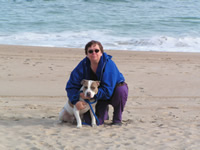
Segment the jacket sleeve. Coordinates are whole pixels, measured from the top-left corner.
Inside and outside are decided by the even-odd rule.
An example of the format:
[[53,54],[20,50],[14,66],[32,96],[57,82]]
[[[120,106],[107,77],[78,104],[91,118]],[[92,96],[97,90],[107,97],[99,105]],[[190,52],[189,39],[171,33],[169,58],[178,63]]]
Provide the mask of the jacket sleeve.
[[77,104],[75,103],[79,101],[79,93],[80,95],[79,91],[81,87],[81,82],[83,78],[83,62],[80,62],[77,66],[71,73],[70,77],[67,83],[66,88],[67,95],[72,104]]
[[114,91],[115,87],[116,86],[118,77],[119,71],[117,67],[113,61],[111,60],[109,60],[106,64],[102,77],[100,84],[101,82],[101,84],[99,88],[99,90],[95,97],[98,100],[103,99],[101,100],[106,100],[110,99]]

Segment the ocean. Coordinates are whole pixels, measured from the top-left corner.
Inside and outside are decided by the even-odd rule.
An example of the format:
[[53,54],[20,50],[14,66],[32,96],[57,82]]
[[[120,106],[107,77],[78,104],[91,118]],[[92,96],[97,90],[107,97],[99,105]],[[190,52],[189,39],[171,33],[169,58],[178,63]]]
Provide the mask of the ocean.
[[83,48],[88,41],[93,40],[99,40],[103,45],[105,50],[122,50],[145,51],[181,52],[200,52],[200,0],[0,0],[0,44],[36,46],[65,47],[72,48]]

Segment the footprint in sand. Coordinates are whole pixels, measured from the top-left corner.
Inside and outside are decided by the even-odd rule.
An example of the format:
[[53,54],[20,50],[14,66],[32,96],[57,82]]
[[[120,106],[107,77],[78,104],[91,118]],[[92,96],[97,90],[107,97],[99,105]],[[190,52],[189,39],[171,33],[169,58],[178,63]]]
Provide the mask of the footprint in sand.
[[47,67],[52,71],[53,71],[53,68],[51,67]]
[[37,66],[38,64],[42,64],[42,62],[36,62],[31,66]]
[[28,64],[26,65],[30,64],[30,59],[26,59],[23,64]]
[[26,108],[33,109],[37,109],[37,106],[35,105],[29,104],[25,104],[24,107]]

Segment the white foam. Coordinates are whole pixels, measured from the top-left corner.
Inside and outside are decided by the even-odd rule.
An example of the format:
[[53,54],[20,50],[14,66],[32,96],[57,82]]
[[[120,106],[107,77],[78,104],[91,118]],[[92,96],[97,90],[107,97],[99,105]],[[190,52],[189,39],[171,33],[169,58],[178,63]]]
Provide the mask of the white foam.
[[193,37],[189,36],[181,37],[159,36],[155,36],[147,38],[143,37],[144,38],[119,37],[114,35],[109,31],[103,31],[89,30],[91,31],[72,32],[52,33],[48,34],[36,33],[26,32],[17,34],[7,35],[0,35],[0,44],[21,45],[41,46],[60,47],[83,48],[88,41],[93,40],[97,40],[101,41],[105,49],[129,50],[148,51],[154,51],[189,52],[200,52],[200,37]]
[[111,49],[119,49],[130,50],[149,51],[155,51],[182,52],[200,52],[200,37],[192,37],[188,36],[184,37],[178,37],[160,36],[153,36],[155,37],[145,38],[138,38],[130,39],[132,38],[126,39],[121,39],[120,41],[116,41],[115,45],[111,45],[109,42],[107,45],[111,46]]

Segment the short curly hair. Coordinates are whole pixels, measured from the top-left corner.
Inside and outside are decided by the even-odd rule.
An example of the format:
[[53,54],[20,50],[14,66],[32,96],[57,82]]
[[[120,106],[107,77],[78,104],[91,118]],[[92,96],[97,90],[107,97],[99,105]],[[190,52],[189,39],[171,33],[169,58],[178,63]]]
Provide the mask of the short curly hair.
[[101,52],[103,53],[104,52],[102,44],[98,41],[93,40],[89,42],[85,45],[85,54],[87,55],[88,48],[92,46],[92,45],[96,45],[96,43],[99,47]]

